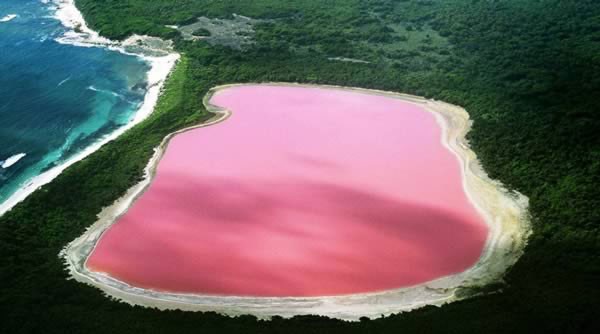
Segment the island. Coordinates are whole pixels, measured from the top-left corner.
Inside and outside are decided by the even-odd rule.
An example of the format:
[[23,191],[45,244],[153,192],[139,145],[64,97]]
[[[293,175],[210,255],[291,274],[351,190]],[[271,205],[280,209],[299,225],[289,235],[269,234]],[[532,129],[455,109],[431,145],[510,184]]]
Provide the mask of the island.
[[[269,333],[594,333],[599,331],[598,303],[600,176],[600,123],[597,98],[600,87],[599,1],[498,1],[453,0],[283,1],[132,0],[126,1],[71,0],[29,1],[25,5],[56,8],[67,33],[47,36],[45,43],[80,43],[83,33],[86,47],[111,49],[162,60],[148,72],[149,103],[135,114],[137,121],[121,132],[106,137],[85,156],[27,189],[27,193],[0,214],[0,295],[2,299],[2,330],[9,333],[146,333],[150,332]],[[433,255],[452,259],[412,280],[396,273],[398,263],[384,249],[399,253],[399,245],[382,242],[396,237],[394,229],[367,245],[363,244],[376,230],[366,229],[365,234],[341,224],[326,232],[329,241],[345,237],[356,238],[356,250],[344,243],[342,258],[357,257],[361,270],[373,270],[376,260],[384,261],[394,275],[371,277],[363,284],[326,286],[330,277],[302,292],[291,283],[278,292],[272,286],[224,284],[168,283],[186,275],[138,276],[117,269],[110,257],[133,262],[131,249],[139,245],[143,255],[157,230],[136,227],[143,219],[165,229],[164,235],[191,238],[191,252],[227,237],[242,238],[220,226],[210,235],[194,240],[188,231],[168,231],[174,212],[159,208],[182,206],[185,223],[193,208],[236,225],[244,203],[256,210],[245,210],[243,217],[261,214],[283,223],[299,214],[290,208],[311,204],[304,216],[343,214],[353,225],[369,211],[372,224],[381,223],[391,210],[411,211],[415,206],[370,196],[388,187],[392,198],[404,190],[430,192],[430,187],[399,187],[391,170],[411,167],[398,162],[401,156],[387,139],[398,140],[398,150],[406,141],[400,129],[422,144],[419,130],[397,122],[407,107],[432,126],[423,131],[437,152],[423,156],[451,159],[430,161],[413,174],[420,185],[434,169],[448,174],[446,188],[455,204],[472,213],[448,220],[448,202],[434,201],[453,229],[432,233],[464,242],[435,244]],[[368,113],[372,104],[351,103],[347,120],[332,108],[316,108],[309,119],[299,110],[280,114],[279,126],[267,128],[269,120],[245,113],[254,103],[227,102],[227,94],[266,87],[308,89],[395,102],[402,106],[376,115]],[[279,158],[283,142],[273,137],[300,138],[295,126],[285,126],[284,118],[292,124],[309,124],[322,147],[309,138],[297,144],[304,156],[292,149],[288,158],[313,171],[317,181],[336,180],[335,189],[353,189],[341,208],[330,187],[264,182],[232,179],[225,159],[244,158],[242,172],[250,177],[252,157],[262,164],[255,172],[278,180],[299,178],[296,169],[275,159],[272,176],[266,172],[268,153],[253,155],[252,140],[234,142],[249,133],[269,138]],[[194,172],[201,172],[205,181],[194,194],[168,196],[155,186],[172,184],[162,169],[178,166],[193,176],[173,185],[199,181]],[[253,248],[242,248],[258,260],[294,255],[277,250],[297,245],[287,238],[258,258],[259,241],[245,240]],[[1,15],[0,32],[25,27],[28,13],[7,8]],[[27,163],[35,154],[17,149],[0,157],[10,172]],[[377,168],[366,166],[356,179],[334,169],[343,157],[359,167],[377,161]],[[163,240],[165,258],[173,262],[178,240]],[[258,93],[259,105],[277,102],[278,92]],[[218,132],[236,126],[236,119],[247,120],[239,126],[240,138]],[[178,267],[155,258],[149,271]],[[215,271],[228,278],[226,263],[214,263]],[[421,216],[432,217],[431,205],[414,210]],[[371,249],[376,258],[347,256],[355,251],[363,255]],[[211,175],[229,172],[220,186]],[[370,146],[352,152],[358,138]],[[197,170],[170,156],[189,158]],[[201,219],[199,226],[203,232],[214,221]],[[230,269],[246,268],[237,256]],[[199,258],[198,266],[208,272],[207,258]],[[260,271],[259,283],[275,272]],[[215,169],[203,153],[215,154]],[[118,226],[131,230],[119,240]],[[289,228],[318,228],[294,222]],[[3,124],[1,136],[10,135],[10,127]],[[212,248],[216,261],[226,257]],[[298,277],[309,280],[310,276],[298,269]],[[249,144],[247,151],[236,148],[235,144]],[[16,162],[15,155],[22,152],[28,154]],[[333,255],[322,259],[331,267]],[[385,153],[398,153],[387,162]],[[328,156],[340,158],[332,162],[322,160]],[[514,219],[495,219],[509,213]],[[161,203],[151,204],[153,193]],[[312,151],[329,153],[311,157]],[[334,129],[346,131],[327,136]],[[250,185],[262,187],[250,192]]]

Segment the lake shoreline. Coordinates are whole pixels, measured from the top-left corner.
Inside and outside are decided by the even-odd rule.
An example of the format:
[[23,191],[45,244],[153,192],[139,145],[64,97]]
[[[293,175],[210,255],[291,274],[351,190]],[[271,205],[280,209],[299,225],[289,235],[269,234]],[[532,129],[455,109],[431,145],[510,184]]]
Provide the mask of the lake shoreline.
[[469,148],[465,137],[471,126],[468,114],[462,108],[442,102],[429,100],[420,97],[392,92],[335,86],[282,83],[261,83],[245,85],[271,85],[338,89],[397,98],[418,105],[428,112],[433,113],[442,130],[442,144],[457,156],[460,161],[463,187],[470,201],[485,219],[490,231],[484,250],[478,262],[472,268],[460,273],[447,276],[416,286],[386,291],[338,296],[308,297],[234,297],[170,293],[136,288],[104,274],[89,271],[85,263],[103,232],[124,213],[151,183],[157,166],[170,140],[177,134],[224,121],[230,113],[210,104],[211,96],[219,90],[241,85],[226,85],[212,88],[203,99],[205,107],[216,116],[206,122],[174,132],[163,139],[145,169],[145,178],[112,205],[102,210],[98,221],[81,236],[65,247],[61,254],[66,263],[73,278],[96,287],[115,299],[131,304],[164,309],[177,309],[193,311],[214,311],[229,315],[251,314],[263,318],[278,315],[286,317],[307,314],[318,314],[346,320],[358,320],[361,316],[374,317],[410,310],[428,305],[440,305],[468,297],[470,293],[458,293],[500,281],[507,269],[513,265],[522,253],[530,230],[527,211],[527,197],[515,192],[510,193],[499,183],[490,179],[482,169],[474,153]]

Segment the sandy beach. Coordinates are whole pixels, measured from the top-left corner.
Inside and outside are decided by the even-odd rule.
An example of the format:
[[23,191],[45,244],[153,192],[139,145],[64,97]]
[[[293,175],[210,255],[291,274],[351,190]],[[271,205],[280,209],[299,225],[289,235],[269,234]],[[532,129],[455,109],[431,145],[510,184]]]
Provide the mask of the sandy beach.
[[31,179],[16,192],[0,205],[0,217],[36,190],[53,180],[68,167],[90,155],[104,145],[118,137],[126,131],[147,118],[153,111],[165,81],[179,58],[179,54],[168,48],[162,49],[160,53],[151,48],[132,51],[127,48],[139,40],[155,40],[156,38],[141,36],[134,36],[123,42],[112,41],[103,37],[88,27],[82,15],[76,7],[73,0],[55,0],[54,2],[57,7],[55,16],[63,25],[71,30],[59,38],[56,42],[84,47],[102,47],[142,58],[151,66],[147,76],[148,88],[142,104],[132,120],[109,135],[94,143],[63,163]]
[[[434,115],[442,130],[442,144],[457,156],[461,166],[463,188],[469,199],[484,219],[490,231],[482,254],[478,262],[468,270],[411,287],[373,293],[318,297],[236,297],[167,293],[137,288],[103,274],[89,271],[85,263],[103,232],[125,212],[129,207],[147,188],[155,174],[155,169],[171,138],[177,134],[197,128],[214,124],[227,118],[229,111],[219,109],[209,103],[212,94],[222,89],[239,85],[227,85],[213,88],[204,99],[204,105],[216,115],[209,122],[175,132],[164,139],[147,166],[145,179],[131,189],[111,206],[103,209],[97,222],[81,236],[65,247],[61,255],[65,260],[73,278],[101,289],[108,296],[127,303],[162,309],[177,309],[193,311],[214,311],[229,315],[250,314],[263,318],[278,315],[286,317],[307,314],[315,314],[348,320],[357,320],[362,316],[373,317],[411,310],[427,305],[440,305],[475,295],[474,289],[490,283],[500,282],[507,269],[514,264],[522,253],[530,230],[527,211],[528,199],[522,194],[507,191],[499,182],[490,179],[482,168],[465,137],[472,124],[465,109],[446,103],[398,93],[347,87],[304,85],[304,86],[346,90],[395,98],[417,105]],[[268,83],[267,85],[299,85],[286,83]]]

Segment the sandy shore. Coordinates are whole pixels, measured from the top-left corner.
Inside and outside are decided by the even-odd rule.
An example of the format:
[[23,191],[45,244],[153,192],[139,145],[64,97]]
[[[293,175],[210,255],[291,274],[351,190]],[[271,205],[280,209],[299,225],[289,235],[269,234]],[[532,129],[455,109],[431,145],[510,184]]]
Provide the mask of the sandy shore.
[[139,47],[135,50],[130,50],[130,46],[137,45],[137,40],[155,42],[156,38],[141,36],[133,36],[123,42],[112,41],[100,36],[86,25],[85,20],[74,4],[74,0],[54,0],[57,7],[55,16],[63,25],[71,30],[58,38],[56,42],[84,47],[104,47],[119,52],[140,57],[149,63],[150,69],[147,75],[148,88],[142,104],[135,114],[133,119],[127,124],[86,148],[60,165],[32,178],[16,192],[0,205],[0,216],[11,209],[17,204],[22,201],[33,192],[54,179],[68,167],[90,155],[104,145],[118,137],[126,131],[147,118],[153,111],[164,83],[180,56],[175,52],[166,47],[159,50],[149,47],[145,48]]
[[288,85],[340,89],[401,99],[417,105],[434,114],[443,131],[442,144],[457,156],[461,164],[463,187],[470,200],[488,224],[490,232],[483,252],[478,262],[471,268],[461,273],[444,277],[416,286],[380,292],[335,296],[313,297],[238,297],[169,293],[137,288],[103,274],[90,271],[85,267],[86,260],[105,230],[120,217],[147,188],[155,174],[155,170],[171,138],[179,133],[223,121],[229,115],[229,111],[219,109],[208,102],[215,92],[237,85],[226,85],[213,88],[204,98],[204,105],[216,115],[206,123],[181,130],[167,136],[156,150],[145,171],[146,177],[112,205],[104,209],[98,216],[98,221],[81,236],[65,247],[61,253],[73,278],[96,287],[112,298],[126,303],[162,309],[176,309],[194,311],[214,311],[229,315],[250,314],[263,318],[277,315],[288,317],[296,315],[315,314],[348,320],[358,320],[361,316],[372,317],[407,311],[428,305],[441,305],[477,294],[476,289],[484,285],[501,281],[505,272],[521,255],[530,231],[527,209],[528,199],[520,193],[507,191],[499,182],[490,179],[480,165],[475,154],[469,147],[465,137],[471,126],[467,112],[460,107],[415,96],[390,92],[347,87],[303,85],[284,83],[268,83],[268,85]]

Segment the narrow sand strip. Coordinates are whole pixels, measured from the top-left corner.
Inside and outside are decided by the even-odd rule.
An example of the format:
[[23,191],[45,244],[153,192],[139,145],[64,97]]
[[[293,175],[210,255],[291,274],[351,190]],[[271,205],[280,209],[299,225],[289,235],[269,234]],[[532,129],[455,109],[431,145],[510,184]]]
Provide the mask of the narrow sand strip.
[[88,271],[85,262],[105,230],[110,227],[149,186],[155,174],[156,168],[171,138],[177,134],[225,120],[230,112],[226,110],[220,110],[209,103],[211,96],[217,91],[238,85],[226,85],[213,88],[204,98],[204,105],[216,115],[206,123],[181,130],[167,136],[156,150],[145,170],[146,177],[112,205],[104,209],[98,216],[98,221],[81,236],[65,247],[60,256],[65,259],[72,277],[78,281],[97,287],[109,296],[129,304],[164,309],[176,309],[194,311],[213,311],[229,315],[251,314],[264,319],[274,315],[289,317],[296,315],[314,314],[349,320],[358,320],[361,316],[374,317],[411,310],[427,305],[440,305],[475,295],[473,289],[491,283],[500,282],[507,269],[512,266],[521,255],[530,231],[527,209],[528,199],[520,193],[507,191],[500,183],[489,178],[470,149],[465,137],[471,126],[467,112],[462,108],[442,102],[404,94],[366,89],[318,85],[302,85],[286,83],[267,83],[267,85],[284,85],[313,87],[329,89],[340,89],[401,99],[419,106],[434,114],[443,131],[442,143],[457,156],[461,164],[463,186],[468,197],[484,218],[490,231],[484,250],[478,262],[471,268],[461,273],[444,277],[416,286],[380,292],[335,296],[313,297],[243,297],[200,295],[159,292],[134,287],[104,274]]

